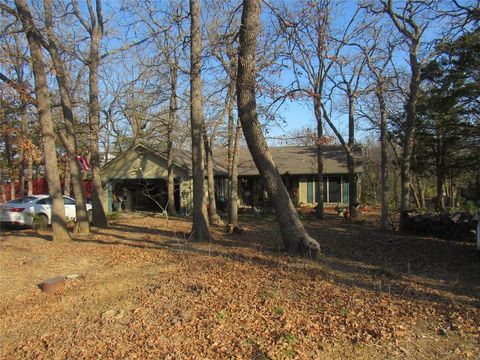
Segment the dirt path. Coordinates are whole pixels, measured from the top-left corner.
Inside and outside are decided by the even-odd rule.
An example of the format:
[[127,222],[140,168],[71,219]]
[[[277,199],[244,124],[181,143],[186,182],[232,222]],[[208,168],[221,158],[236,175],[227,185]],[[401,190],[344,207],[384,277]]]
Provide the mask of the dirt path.
[[[347,358],[384,359],[479,358],[480,324],[479,298],[480,288],[480,268],[471,244],[459,243],[379,232],[368,218],[361,222],[347,223],[333,217],[321,222],[305,220],[310,232],[320,240],[325,257],[317,261],[286,256],[279,251],[278,232],[272,219],[244,218],[246,233],[224,236],[219,228],[214,231],[214,241],[205,243],[190,243],[187,238],[190,224],[186,221],[134,215],[123,217],[108,230],[97,231],[93,236],[64,244],[56,244],[46,240],[49,231],[38,232],[29,230],[3,232],[0,242],[0,357],[8,359],[28,358],[49,359],[81,358],[134,359],[218,359]],[[42,293],[35,285],[49,277],[79,273],[81,278],[69,281],[60,293],[47,295]]]

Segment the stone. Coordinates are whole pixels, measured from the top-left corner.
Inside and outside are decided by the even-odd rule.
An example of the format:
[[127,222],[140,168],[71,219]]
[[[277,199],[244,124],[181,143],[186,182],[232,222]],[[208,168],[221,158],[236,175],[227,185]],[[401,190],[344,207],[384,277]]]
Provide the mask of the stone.
[[237,227],[236,225],[233,229],[233,232],[239,234],[243,233],[244,231],[243,227],[237,225]]
[[63,289],[66,281],[64,276],[60,276],[58,277],[50,278],[39,284],[38,285],[38,286],[42,292],[47,293],[47,294],[54,293]]
[[446,336],[447,334],[446,330],[442,328],[439,328],[437,331],[438,335],[442,336]]
[[106,311],[101,314],[101,319],[104,320],[111,320],[111,319],[115,320],[123,318],[124,314],[124,311],[122,310],[116,310],[112,309]]
[[70,280],[72,280],[80,277],[80,275],[78,274],[72,274],[65,276],[65,279]]

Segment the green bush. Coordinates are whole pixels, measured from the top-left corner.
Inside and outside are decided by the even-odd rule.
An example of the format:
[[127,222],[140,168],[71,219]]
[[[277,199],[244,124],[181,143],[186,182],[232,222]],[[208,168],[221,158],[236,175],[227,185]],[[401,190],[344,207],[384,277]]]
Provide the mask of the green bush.
[[107,215],[108,219],[108,221],[115,221],[119,219],[121,213],[119,212],[113,211],[115,212],[112,212]]

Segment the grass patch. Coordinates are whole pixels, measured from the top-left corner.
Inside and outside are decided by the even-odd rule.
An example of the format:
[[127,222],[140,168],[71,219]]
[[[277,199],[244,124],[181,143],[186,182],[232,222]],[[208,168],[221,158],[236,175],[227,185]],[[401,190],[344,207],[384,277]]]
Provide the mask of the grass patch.
[[221,320],[225,318],[226,315],[224,311],[220,311],[216,313],[215,316],[217,320]]
[[113,222],[119,220],[120,216],[121,213],[119,212],[114,211],[114,212],[107,214],[107,217],[109,222]]
[[284,309],[280,306],[276,306],[274,309],[274,313],[277,315],[283,315],[284,313]]
[[259,295],[262,300],[267,300],[276,298],[275,297],[275,292],[271,290],[267,289],[263,289],[259,294]]
[[284,342],[289,345],[293,345],[297,343],[298,340],[297,339],[294,334],[288,333],[284,333],[282,336]]

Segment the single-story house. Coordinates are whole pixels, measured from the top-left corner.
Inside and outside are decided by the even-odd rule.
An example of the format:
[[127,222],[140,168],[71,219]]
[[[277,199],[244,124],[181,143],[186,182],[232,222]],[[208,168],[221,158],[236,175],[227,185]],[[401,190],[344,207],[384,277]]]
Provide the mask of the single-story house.
[[[270,151],[278,170],[293,201],[296,206],[307,205],[315,205],[318,200],[316,190],[317,168],[317,146],[285,146],[283,147],[270,147]],[[344,149],[341,145],[326,145],[323,149],[323,164],[324,168],[323,191],[324,204],[347,204],[349,200],[348,174],[346,156]],[[240,150],[238,170],[239,178],[239,192],[240,204],[246,206],[263,206],[267,200],[262,181],[248,149],[244,148]],[[357,197],[359,197],[360,187],[358,176],[362,171],[362,163],[361,148],[358,146],[354,148]]]
[[[137,144],[105,164],[101,170],[101,177],[108,190],[108,208],[111,212],[114,208],[116,199],[121,198],[123,202],[122,208],[128,211],[160,211],[160,206],[165,207],[167,200],[167,159],[166,154],[143,144]],[[286,146],[284,147],[270,147],[272,156],[288,190],[296,206],[305,205],[314,205],[317,201],[316,187],[317,155],[315,146]],[[345,153],[341,145],[329,145],[324,147],[324,202],[328,204],[347,203],[349,198],[346,159]],[[268,201],[259,174],[247,148],[240,150],[238,172],[239,176],[238,187],[240,206],[266,206]],[[187,212],[191,210],[193,197],[192,188],[191,153],[185,150],[175,149],[173,170],[175,179],[175,206],[178,212]],[[228,187],[225,150],[214,153],[214,171],[217,199],[224,203],[228,196]],[[355,149],[356,159],[356,175],[362,172],[360,147]],[[358,192],[359,184],[357,176],[356,180]]]
[[[167,154],[143,144],[138,144],[119,154],[112,160],[106,163],[101,169],[101,178],[107,189],[107,207],[109,211],[115,210],[116,200],[120,197],[122,204],[122,209],[129,211],[155,211],[159,212],[167,206],[167,178],[168,174],[167,159]],[[175,206],[178,212],[191,210],[193,200],[192,185],[191,156],[190,152],[179,149],[175,149],[173,165],[174,183],[174,196]],[[216,177],[222,178],[226,177],[226,170],[216,165],[214,171]]]

